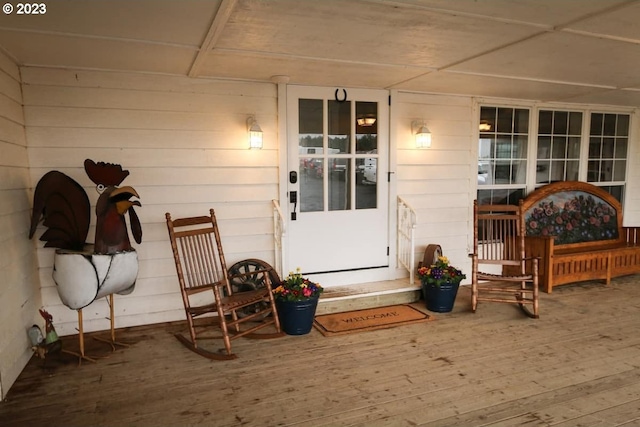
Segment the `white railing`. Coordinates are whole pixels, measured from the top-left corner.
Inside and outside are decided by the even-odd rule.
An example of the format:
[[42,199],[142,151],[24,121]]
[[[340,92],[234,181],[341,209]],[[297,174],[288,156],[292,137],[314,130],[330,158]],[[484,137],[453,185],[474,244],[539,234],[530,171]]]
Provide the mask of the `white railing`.
[[286,234],[286,224],[279,204],[277,200],[273,199],[272,202],[273,207],[274,229],[274,239],[275,259],[275,263],[274,267],[280,276],[283,277],[284,246],[283,241]]
[[410,283],[414,285],[416,267],[415,262],[415,230],[417,223],[417,215],[415,209],[399,196],[397,197],[398,207],[397,232],[397,262],[409,271]]

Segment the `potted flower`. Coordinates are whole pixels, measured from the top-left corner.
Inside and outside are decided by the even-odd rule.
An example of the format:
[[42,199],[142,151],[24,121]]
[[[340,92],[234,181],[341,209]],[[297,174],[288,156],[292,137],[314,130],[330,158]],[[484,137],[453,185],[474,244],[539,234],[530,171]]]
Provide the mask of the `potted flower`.
[[319,297],[323,290],[322,286],[303,277],[299,268],[294,272],[290,272],[288,276],[273,290],[279,319],[284,332],[290,335],[301,335],[309,333],[311,330]]
[[426,306],[428,310],[438,312],[450,312],[453,308],[454,303],[460,282],[467,277],[460,270],[450,265],[447,257],[443,256],[439,256],[436,262],[429,266],[423,266],[418,269],[418,277],[421,279],[423,295],[426,302]]

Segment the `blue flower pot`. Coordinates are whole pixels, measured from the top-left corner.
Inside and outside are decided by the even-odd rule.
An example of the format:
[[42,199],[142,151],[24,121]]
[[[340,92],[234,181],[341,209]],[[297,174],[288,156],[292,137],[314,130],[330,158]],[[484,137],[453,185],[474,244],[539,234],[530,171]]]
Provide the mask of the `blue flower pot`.
[[276,306],[282,330],[289,335],[301,335],[308,334],[312,328],[314,319],[319,297],[301,301],[289,301],[276,299]]
[[452,311],[459,286],[460,281],[450,282],[444,283],[439,286],[435,284],[432,284],[422,281],[422,286],[423,296],[426,302],[426,308],[430,311],[443,313]]

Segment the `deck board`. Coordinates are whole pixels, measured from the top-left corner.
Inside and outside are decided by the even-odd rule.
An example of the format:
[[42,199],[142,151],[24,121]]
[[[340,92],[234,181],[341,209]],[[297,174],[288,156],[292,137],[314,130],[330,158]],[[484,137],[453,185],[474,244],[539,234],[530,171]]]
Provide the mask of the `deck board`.
[[[228,361],[210,361],[186,350],[172,335],[184,326],[178,322],[117,330],[117,339],[134,344],[92,364],[84,362],[80,367],[69,354],[51,360],[43,370],[42,361],[32,358],[0,407],[0,426],[210,425],[215,426],[510,426],[633,425],[639,422],[640,406],[640,275],[614,279],[608,288],[598,281],[559,287],[551,294],[541,294],[541,319],[533,320],[525,317],[512,305],[483,303],[473,315],[469,310],[469,289],[461,288],[453,313],[435,314],[436,321],[341,336],[325,337],[315,330],[305,336],[289,336],[273,340],[236,340],[233,344],[239,359]],[[91,339],[87,337],[88,352],[107,351],[104,344]],[[76,346],[76,337],[64,337],[64,348]]]

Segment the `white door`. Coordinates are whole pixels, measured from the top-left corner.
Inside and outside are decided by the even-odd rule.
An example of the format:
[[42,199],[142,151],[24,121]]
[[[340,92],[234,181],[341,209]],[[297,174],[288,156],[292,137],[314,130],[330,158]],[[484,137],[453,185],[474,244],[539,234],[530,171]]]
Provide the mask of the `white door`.
[[288,269],[293,270],[299,267],[304,274],[326,286],[388,279],[389,255],[388,128],[388,95],[386,91],[289,86],[287,90],[288,142],[287,208],[288,218]]

